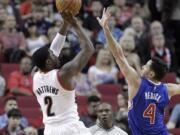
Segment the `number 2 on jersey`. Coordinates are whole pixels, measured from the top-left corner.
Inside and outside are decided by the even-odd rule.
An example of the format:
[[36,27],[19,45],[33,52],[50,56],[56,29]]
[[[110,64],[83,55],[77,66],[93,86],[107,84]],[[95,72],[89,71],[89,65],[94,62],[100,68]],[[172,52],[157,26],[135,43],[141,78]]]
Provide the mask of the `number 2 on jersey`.
[[47,105],[47,109],[46,113],[47,111],[47,116],[49,116],[50,117],[55,115],[55,113],[52,113],[51,110],[52,105],[53,101],[52,103],[52,98],[50,96],[46,96],[44,99],[45,106],[46,105]]
[[150,124],[154,124],[155,122],[155,118],[156,108],[156,104],[153,103],[149,104],[149,105],[145,110],[143,113],[143,117],[145,118],[149,118],[150,120]]

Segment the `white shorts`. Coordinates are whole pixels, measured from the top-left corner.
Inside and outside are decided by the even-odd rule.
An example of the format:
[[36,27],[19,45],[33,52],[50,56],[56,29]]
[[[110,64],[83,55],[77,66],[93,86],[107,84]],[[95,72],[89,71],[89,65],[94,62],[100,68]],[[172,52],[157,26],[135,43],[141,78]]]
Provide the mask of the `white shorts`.
[[82,122],[78,121],[79,122],[74,122],[66,124],[64,124],[57,126],[52,126],[48,125],[48,127],[46,124],[45,128],[44,135],[92,135],[89,130],[90,129],[86,128]]

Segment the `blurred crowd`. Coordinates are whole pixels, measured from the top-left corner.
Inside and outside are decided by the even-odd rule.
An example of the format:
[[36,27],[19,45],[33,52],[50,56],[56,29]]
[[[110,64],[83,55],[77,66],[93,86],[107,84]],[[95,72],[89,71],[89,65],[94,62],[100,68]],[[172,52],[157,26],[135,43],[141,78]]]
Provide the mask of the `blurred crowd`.
[[[122,47],[125,55],[130,65],[133,66],[141,75],[141,66],[145,64],[151,57],[156,56],[166,62],[169,68],[169,72],[175,72],[177,76],[177,82],[180,75],[180,46],[180,0],[82,0],[82,7],[77,17],[79,22],[83,27],[87,34],[93,42],[95,48],[95,52],[86,67],[74,79],[74,84],[76,85],[77,95],[85,96],[89,96],[92,92],[97,91],[95,86],[102,84],[122,84],[125,95],[127,90],[126,83],[112,56],[107,47],[105,37],[103,31],[95,17],[101,17],[104,6],[105,7],[110,7],[111,15],[109,26],[115,38]],[[39,48],[46,45],[50,46],[53,39],[60,28],[62,23],[62,18],[56,9],[55,2],[54,0],[0,0],[0,63],[14,63],[19,64],[19,70],[11,73],[7,80],[5,79],[1,73],[1,66],[0,69],[0,96],[32,96],[32,77],[35,70],[31,58],[32,54]],[[79,51],[79,41],[77,35],[73,29],[69,29],[65,45],[59,57],[62,64],[64,64],[73,58]],[[119,108],[114,116],[118,126],[127,131],[128,131],[127,122],[127,100],[126,96],[120,94],[118,97],[118,102]],[[100,102],[99,96],[91,97],[88,98],[88,104],[91,109],[88,109],[89,113],[86,118],[82,118],[87,127],[91,125],[96,121],[97,115],[93,112],[92,108],[95,108],[96,104],[90,102]],[[176,116],[172,117],[168,123],[168,128],[173,128],[180,124],[172,124],[180,115],[180,108],[178,105],[176,108]],[[18,110],[15,110],[6,114],[6,118],[16,117],[22,119],[22,116]],[[0,127],[5,126],[1,124],[1,117],[0,119]],[[31,128],[25,131],[34,130],[35,129]],[[25,128],[23,124],[21,127]],[[103,106],[108,107],[108,105]],[[36,130],[34,134],[36,135]]]

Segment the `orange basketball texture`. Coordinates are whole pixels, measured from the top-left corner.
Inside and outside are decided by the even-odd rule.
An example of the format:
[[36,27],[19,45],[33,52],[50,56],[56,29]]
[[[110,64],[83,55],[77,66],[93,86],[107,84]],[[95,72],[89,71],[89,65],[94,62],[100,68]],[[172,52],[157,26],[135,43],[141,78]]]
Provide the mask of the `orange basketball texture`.
[[80,0],[56,0],[56,4],[57,10],[61,13],[66,10],[68,12],[70,12],[74,15],[78,14],[82,4],[82,1]]

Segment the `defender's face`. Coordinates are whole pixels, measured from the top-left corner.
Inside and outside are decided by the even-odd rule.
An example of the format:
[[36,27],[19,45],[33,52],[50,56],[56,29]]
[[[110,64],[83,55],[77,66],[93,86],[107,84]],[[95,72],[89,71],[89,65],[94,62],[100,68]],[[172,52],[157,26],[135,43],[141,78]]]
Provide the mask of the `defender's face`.
[[141,75],[144,77],[149,78],[150,70],[151,72],[150,67],[152,63],[151,59],[150,61],[148,61],[143,67],[142,65]]

